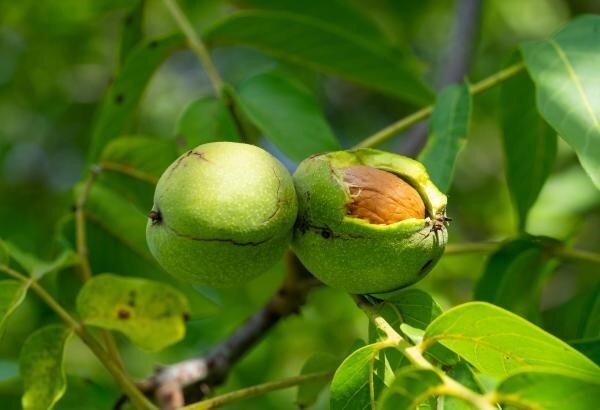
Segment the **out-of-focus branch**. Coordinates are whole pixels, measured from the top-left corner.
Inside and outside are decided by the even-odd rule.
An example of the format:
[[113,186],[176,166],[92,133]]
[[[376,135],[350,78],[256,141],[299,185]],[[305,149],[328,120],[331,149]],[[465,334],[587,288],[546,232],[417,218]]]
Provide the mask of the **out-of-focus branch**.
[[83,283],[84,282],[92,278],[92,274],[89,261],[86,232],[85,215],[85,205],[91,189],[101,170],[97,167],[93,167],[89,175],[85,181],[76,201],[75,207],[76,237],[76,244],[77,252],[80,258],[80,272]]
[[215,387],[224,382],[232,366],[259,341],[264,337],[267,332],[283,318],[299,312],[309,291],[320,284],[302,265],[290,251],[286,257],[286,277],[278,290],[264,306],[231,334],[228,338],[201,357],[190,359],[158,369],[155,374],[137,384],[146,395],[155,397],[161,409],[176,409],[188,403],[200,400],[208,394]]
[[[438,83],[439,87],[442,88],[450,84],[461,82],[468,73],[474,50],[479,29],[482,3],[481,0],[457,0],[456,5],[453,31],[449,43],[442,61],[442,67],[444,67],[440,72]],[[413,157],[422,149],[426,141],[428,128],[426,119],[412,127],[403,140],[400,149],[401,153]]]

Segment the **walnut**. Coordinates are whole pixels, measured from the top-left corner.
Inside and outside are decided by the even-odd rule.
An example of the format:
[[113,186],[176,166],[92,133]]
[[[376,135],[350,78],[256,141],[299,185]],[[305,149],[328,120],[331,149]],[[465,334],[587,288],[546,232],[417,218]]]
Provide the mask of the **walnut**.
[[348,215],[366,220],[373,224],[392,224],[409,218],[425,219],[425,206],[419,192],[398,176],[389,172],[367,166],[352,166],[342,170],[345,182],[349,187],[352,200],[347,206]]

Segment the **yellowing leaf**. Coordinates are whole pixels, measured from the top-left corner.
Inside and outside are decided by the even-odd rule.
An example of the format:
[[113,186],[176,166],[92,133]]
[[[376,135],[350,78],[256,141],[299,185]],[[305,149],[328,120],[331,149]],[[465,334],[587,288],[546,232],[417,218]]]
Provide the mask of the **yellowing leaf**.
[[173,344],[182,339],[185,334],[185,322],[188,318],[189,310],[187,301],[183,295],[167,284],[143,279],[123,277],[110,274],[102,274],[95,277],[86,283],[79,293],[77,300],[77,309],[84,323],[124,333],[132,342],[144,350],[151,351],[157,351]]

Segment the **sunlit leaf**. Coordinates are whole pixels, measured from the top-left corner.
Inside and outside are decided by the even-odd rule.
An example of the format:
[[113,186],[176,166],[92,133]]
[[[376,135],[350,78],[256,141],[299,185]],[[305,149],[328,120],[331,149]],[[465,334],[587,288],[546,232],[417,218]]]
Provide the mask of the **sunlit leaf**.
[[20,370],[24,386],[24,392],[22,398],[22,405],[25,410],[44,410],[51,409],[62,396],[66,389],[65,376],[63,366],[63,357],[65,344],[72,333],[71,330],[59,325],[49,325],[30,335],[23,346],[20,359]]
[[465,144],[471,117],[471,95],[467,84],[461,85],[451,85],[445,88],[438,96],[429,123],[429,134],[427,144],[418,158],[426,167],[431,179],[442,192],[447,192],[451,184],[457,157]]
[[385,315],[391,325],[396,328],[402,322],[419,329],[425,329],[430,322],[442,313],[441,308],[429,294],[419,289],[403,289],[382,296],[385,300],[380,306],[381,311],[390,309],[396,315]]
[[375,374],[374,370],[375,366],[375,361],[379,352],[387,346],[382,343],[377,343],[368,345],[357,350],[347,357],[336,371],[331,384],[330,393],[330,404],[332,410],[345,409],[355,409],[375,408],[374,404],[383,387],[383,382],[379,375]]
[[238,101],[248,118],[286,155],[293,160],[300,161],[315,153],[330,151],[339,149],[339,144],[311,93],[301,84],[280,73],[264,73],[249,79],[240,85],[238,92]]
[[514,405],[520,408],[552,410],[589,410],[597,407],[600,400],[600,378],[593,379],[558,373],[533,371],[514,374],[501,382],[496,393],[500,402],[509,405]]
[[415,62],[380,44],[369,42],[357,35],[337,28],[315,19],[295,14],[276,12],[253,11],[235,13],[218,22],[204,33],[204,38],[211,47],[233,45],[254,48],[282,60],[320,72],[338,76],[366,87],[418,104],[424,104],[431,101],[431,93],[423,84],[414,68]]
[[402,369],[397,372],[394,382],[384,391],[379,402],[378,409],[411,410],[415,409],[418,404],[430,397],[439,394],[442,390],[443,383],[439,376],[432,370],[415,368],[410,366]]
[[[315,353],[307,359],[301,370],[301,375],[325,371],[334,371],[339,365],[340,359],[328,353]],[[314,404],[322,391],[329,382],[328,380],[315,380],[317,381],[301,384],[298,388],[296,399],[296,404],[301,408],[305,408]]]
[[[1,331],[3,325],[6,320],[23,301],[27,292],[27,286],[24,284],[15,280],[0,280],[0,331]],[[0,339],[1,339],[2,335],[0,332]]]
[[[404,289],[377,296],[386,300],[376,307],[379,314],[393,327],[398,330],[410,339],[419,340],[422,338],[422,333],[431,322],[442,313],[442,310],[435,300],[427,293],[419,289],[414,289]],[[455,354],[444,347],[438,345],[431,348],[428,355],[440,362],[450,365],[457,362],[458,358]],[[403,365],[407,364],[406,358],[399,352],[391,349],[384,352],[393,370],[397,369]]]
[[122,332],[134,343],[144,350],[157,351],[173,344],[182,339],[185,334],[185,322],[189,317],[189,307],[187,301],[183,295],[167,284],[148,280],[122,277],[110,274],[103,274],[94,277],[84,285],[77,298],[77,309],[84,323],[108,329]]
[[540,116],[535,105],[535,86],[526,72],[522,72],[503,83],[501,90],[501,113],[502,137],[505,160],[505,171],[508,185],[514,205],[517,211],[520,230],[525,230],[529,210],[536,200],[545,182],[553,167],[557,149],[557,138],[556,133]]
[[427,350],[435,343],[440,343],[466,359],[481,372],[500,378],[522,370],[539,369],[561,370],[567,372],[594,377],[600,377],[600,367],[564,342],[509,311],[484,302],[469,302],[451,309],[440,316],[429,325],[422,343]]
[[93,130],[89,159],[94,162],[100,154],[103,147],[112,139],[122,133],[136,108],[149,81],[157,67],[171,54],[178,48],[183,45],[183,37],[179,34],[153,40],[140,45],[134,49],[126,60],[120,72],[110,87],[99,110]]
[[542,288],[549,275],[557,267],[557,262],[553,257],[553,251],[561,244],[548,238],[527,236],[504,243],[490,258],[483,274],[475,286],[474,299],[490,302],[507,309],[537,323],[540,321],[540,310],[539,306]]
[[206,96],[194,101],[189,105],[185,109],[178,121],[177,126],[177,136],[180,152],[184,152],[201,144],[216,141],[229,141],[238,142],[240,139],[235,123],[230,113],[227,108],[221,100],[210,96]]
[[568,142],[577,154],[582,165],[598,188],[600,188],[600,117],[600,95],[596,92],[600,87],[600,77],[597,73],[597,68],[600,64],[600,16],[589,15],[576,18],[553,36],[545,40],[525,43],[522,47],[527,67],[536,85],[537,105],[542,115],[564,140]]

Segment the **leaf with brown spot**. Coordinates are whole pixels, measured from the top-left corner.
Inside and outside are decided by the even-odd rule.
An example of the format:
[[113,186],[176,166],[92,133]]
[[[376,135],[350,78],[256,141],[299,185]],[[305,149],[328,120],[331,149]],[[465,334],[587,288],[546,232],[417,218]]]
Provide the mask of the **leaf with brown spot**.
[[157,351],[173,344],[182,339],[185,334],[185,316],[190,314],[187,299],[178,291],[166,284],[139,278],[126,278],[111,274],[102,274],[91,279],[81,290],[77,299],[77,309],[85,323],[107,329],[120,331],[124,334],[135,344],[145,351]]

